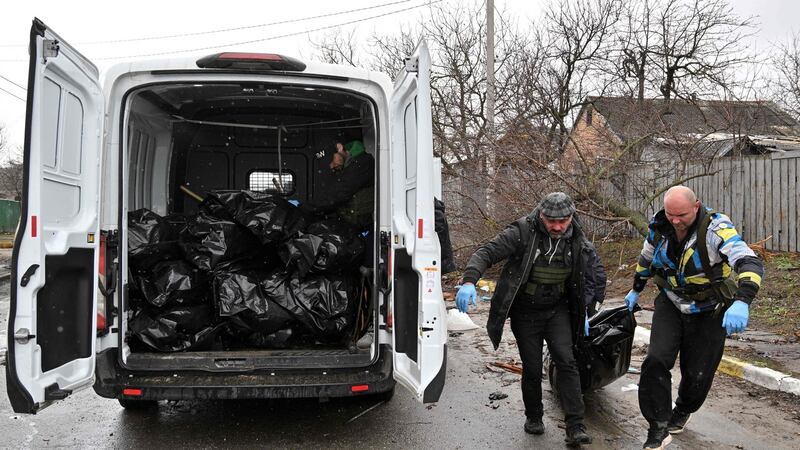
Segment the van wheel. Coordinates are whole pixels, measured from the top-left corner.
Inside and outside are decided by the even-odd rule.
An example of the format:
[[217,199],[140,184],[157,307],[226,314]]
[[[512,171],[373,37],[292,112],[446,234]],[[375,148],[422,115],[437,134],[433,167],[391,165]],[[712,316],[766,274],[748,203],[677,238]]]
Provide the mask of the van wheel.
[[121,406],[127,410],[138,410],[153,409],[157,407],[157,400],[146,400],[124,399],[121,398],[117,400]]
[[373,398],[378,401],[388,402],[391,401],[394,395],[395,391],[395,386],[394,386],[389,390],[384,392],[378,393],[373,395]]

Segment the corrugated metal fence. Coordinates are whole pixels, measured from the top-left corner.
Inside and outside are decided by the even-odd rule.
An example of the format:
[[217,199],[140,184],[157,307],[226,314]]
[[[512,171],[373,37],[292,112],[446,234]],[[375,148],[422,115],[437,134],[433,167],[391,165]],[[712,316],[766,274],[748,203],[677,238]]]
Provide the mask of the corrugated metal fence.
[[7,233],[16,231],[20,216],[19,202],[11,200],[0,199],[0,232]]
[[[685,185],[693,189],[703,204],[728,215],[743,238],[750,244],[771,237],[764,245],[768,250],[800,252],[800,184],[797,179],[800,174],[800,157],[762,156],[748,157],[723,158],[704,166],[688,167],[686,176],[698,175],[704,173],[717,173],[687,181]],[[625,187],[624,199],[627,205],[638,210],[642,201],[642,195],[636,195],[634,183],[628,182]],[[630,174],[629,180],[646,180],[654,178],[653,169],[638,169]],[[656,200],[648,211],[649,216],[662,207],[663,197]]]

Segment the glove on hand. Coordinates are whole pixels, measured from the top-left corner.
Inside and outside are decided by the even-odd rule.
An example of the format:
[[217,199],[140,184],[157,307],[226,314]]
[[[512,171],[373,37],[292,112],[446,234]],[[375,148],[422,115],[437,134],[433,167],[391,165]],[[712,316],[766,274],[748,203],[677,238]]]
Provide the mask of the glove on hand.
[[749,315],[749,305],[741,300],[736,300],[726,311],[724,315],[722,325],[726,329],[728,337],[733,333],[738,333],[743,331],[747,326]]
[[467,312],[470,301],[475,305],[477,305],[477,295],[475,285],[471,283],[464,283],[460,288],[457,294],[456,299],[456,303],[457,307],[460,312]]
[[634,311],[633,310],[638,301],[640,293],[633,290],[632,290],[625,296],[624,300],[626,305],[630,311]]

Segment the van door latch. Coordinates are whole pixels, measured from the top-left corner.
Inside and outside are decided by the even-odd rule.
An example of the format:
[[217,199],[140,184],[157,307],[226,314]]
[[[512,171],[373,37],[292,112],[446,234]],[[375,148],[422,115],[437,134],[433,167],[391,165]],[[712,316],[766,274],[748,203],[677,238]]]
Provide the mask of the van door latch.
[[59,42],[56,40],[43,40],[43,57],[46,63],[46,58],[57,57],[60,49],[59,46]]
[[30,330],[26,328],[22,328],[14,332],[14,337],[15,341],[21,344],[25,344],[29,342],[29,340],[37,336],[30,334]]
[[418,57],[410,57],[405,59],[405,70],[408,72],[412,72],[414,73],[418,72]]

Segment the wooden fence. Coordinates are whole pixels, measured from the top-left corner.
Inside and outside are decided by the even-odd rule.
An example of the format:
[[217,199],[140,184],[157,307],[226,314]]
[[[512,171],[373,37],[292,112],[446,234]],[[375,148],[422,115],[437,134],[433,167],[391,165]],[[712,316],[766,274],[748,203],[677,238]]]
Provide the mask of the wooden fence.
[[[800,248],[800,169],[800,156],[773,155],[772,156],[721,158],[707,165],[687,168],[687,176],[714,173],[687,181],[685,185],[693,189],[703,204],[729,216],[742,237],[750,244],[771,237],[764,245],[768,250],[798,252]],[[623,192],[617,191],[629,207],[639,210],[642,205],[642,196],[633,180],[646,180],[658,177],[659,168],[638,169],[630,174]],[[647,210],[649,216],[662,207],[663,197],[656,200]]]

